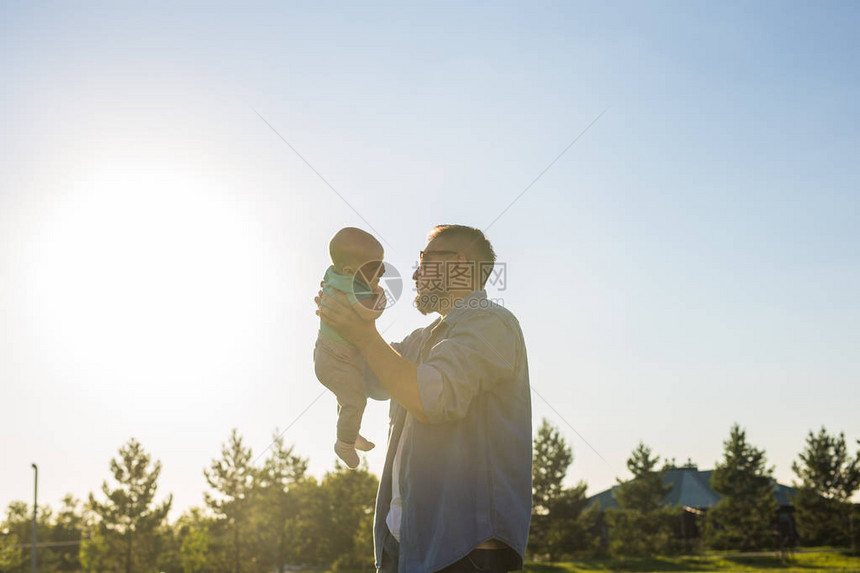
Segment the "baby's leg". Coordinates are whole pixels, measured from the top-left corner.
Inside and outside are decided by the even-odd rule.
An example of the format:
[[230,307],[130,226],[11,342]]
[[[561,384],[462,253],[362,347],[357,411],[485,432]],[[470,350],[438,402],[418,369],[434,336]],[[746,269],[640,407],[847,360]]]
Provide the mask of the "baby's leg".
[[[375,448],[375,444],[364,437],[359,433],[357,433],[354,444],[355,449],[362,451],[369,451]],[[337,407],[338,416],[340,417],[342,407],[339,403]]]
[[356,448],[359,443],[359,430],[366,400],[363,394],[359,397],[351,392],[346,392],[341,387],[341,392],[337,395],[339,407],[337,426],[337,439],[334,449],[339,458],[351,469],[355,469],[359,464],[359,458]]
[[354,387],[350,388],[343,385],[337,395],[339,405],[339,409],[337,425],[337,437],[339,441],[351,444],[355,444],[358,437],[362,419],[366,404],[366,398],[362,390],[359,390]]
[[364,450],[371,449],[374,445],[358,435],[366,402],[364,386],[364,361],[357,349],[353,347],[329,343],[324,340],[318,340],[314,354],[316,374],[320,381],[336,395],[338,403],[337,441],[335,445],[335,453],[351,468],[356,468],[360,462],[355,447]]

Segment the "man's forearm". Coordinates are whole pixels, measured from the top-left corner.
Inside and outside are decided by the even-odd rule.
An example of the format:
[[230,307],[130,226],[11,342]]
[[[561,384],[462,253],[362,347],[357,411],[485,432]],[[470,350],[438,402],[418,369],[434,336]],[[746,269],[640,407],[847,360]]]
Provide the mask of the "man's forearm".
[[426,422],[427,420],[418,389],[417,376],[418,364],[403,357],[394,350],[377,332],[374,337],[366,344],[362,346],[362,353],[368,365],[392,398],[403,406],[421,422]]

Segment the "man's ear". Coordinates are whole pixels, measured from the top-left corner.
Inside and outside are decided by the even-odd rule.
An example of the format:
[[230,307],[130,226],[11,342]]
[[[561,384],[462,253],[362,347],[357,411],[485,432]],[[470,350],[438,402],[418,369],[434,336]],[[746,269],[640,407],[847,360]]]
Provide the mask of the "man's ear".
[[342,274],[345,275],[350,276],[354,276],[356,271],[355,270],[352,266],[348,265],[347,265],[342,268]]

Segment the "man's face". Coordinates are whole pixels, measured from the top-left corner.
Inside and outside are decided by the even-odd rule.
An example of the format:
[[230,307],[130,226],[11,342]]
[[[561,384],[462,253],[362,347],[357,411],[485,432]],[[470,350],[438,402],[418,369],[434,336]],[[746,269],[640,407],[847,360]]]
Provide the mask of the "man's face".
[[451,262],[456,261],[460,253],[454,244],[437,239],[429,242],[419,256],[419,265],[412,277],[416,285],[415,307],[424,315],[440,311],[440,300],[448,296],[448,288],[447,273]]

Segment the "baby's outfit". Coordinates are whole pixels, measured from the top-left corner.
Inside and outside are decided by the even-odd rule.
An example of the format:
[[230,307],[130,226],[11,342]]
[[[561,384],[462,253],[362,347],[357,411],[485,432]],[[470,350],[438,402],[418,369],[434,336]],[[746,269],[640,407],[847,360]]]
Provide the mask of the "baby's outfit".
[[[333,328],[321,322],[314,352],[315,373],[320,382],[336,395],[338,404],[337,439],[334,452],[351,468],[358,467],[359,460],[356,449],[371,450],[375,446],[358,434],[367,399],[364,377],[365,363],[360,351]],[[362,281],[354,277],[337,273],[332,265],[326,272],[324,278],[323,292],[329,294],[336,290],[344,292],[349,302],[364,320],[376,320],[383,311],[368,308],[359,301],[375,296],[374,290]],[[378,286],[376,292],[382,292]]]

